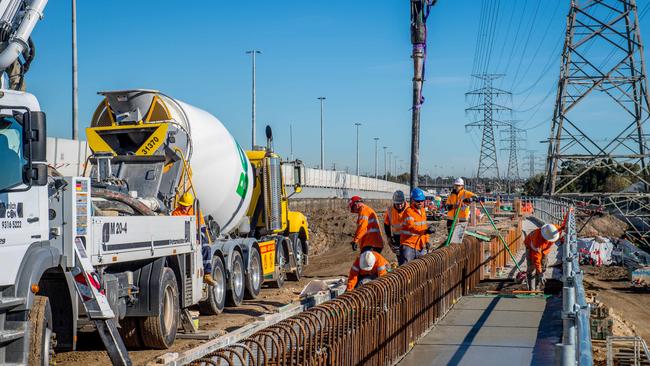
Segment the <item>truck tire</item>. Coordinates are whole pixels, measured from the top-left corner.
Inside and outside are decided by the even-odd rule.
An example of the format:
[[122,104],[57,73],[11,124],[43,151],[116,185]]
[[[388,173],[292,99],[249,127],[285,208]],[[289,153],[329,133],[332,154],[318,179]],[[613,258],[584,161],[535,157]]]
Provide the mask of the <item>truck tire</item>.
[[159,282],[160,287],[158,304],[159,308],[159,316],[145,317],[142,322],[140,330],[141,330],[142,342],[144,346],[156,349],[165,349],[170,347],[173,343],[175,339],[179,320],[180,309],[179,308],[179,294],[176,279],[172,269],[165,267],[162,272],[161,279]]
[[290,273],[287,273],[287,278],[293,281],[299,281],[302,277],[304,266],[304,257],[303,253],[302,242],[300,238],[297,236],[294,245],[294,251],[296,266],[295,270]]
[[219,256],[214,256],[212,262],[212,274],[213,278],[217,284],[216,286],[208,286],[208,296],[207,300],[199,302],[199,310],[202,315],[216,315],[222,312],[224,308],[226,299],[226,279],[224,265],[222,260]]
[[231,262],[230,275],[230,279],[227,294],[227,299],[226,304],[229,306],[240,306],[243,300],[245,291],[244,266],[241,254],[237,251],[233,251]]
[[262,284],[264,280],[264,277],[260,252],[257,248],[253,247],[250,252],[249,263],[249,267],[248,274],[246,277],[246,284],[245,299],[253,299],[257,298],[261,290]]
[[276,249],[276,262],[278,265],[278,273],[276,273],[275,280],[271,284],[272,287],[279,288],[283,287],[284,283],[286,279],[286,251],[284,247],[284,241],[281,241],[279,246]]
[[125,344],[128,349],[137,349],[142,348],[142,344],[141,333],[138,325],[142,322],[142,319],[138,317],[127,317],[119,321],[120,327],[119,332]]
[[28,317],[30,329],[28,365],[35,366],[49,365],[53,350],[53,340],[54,334],[52,331],[53,327],[52,314],[48,297],[35,295],[32,308],[30,309]]

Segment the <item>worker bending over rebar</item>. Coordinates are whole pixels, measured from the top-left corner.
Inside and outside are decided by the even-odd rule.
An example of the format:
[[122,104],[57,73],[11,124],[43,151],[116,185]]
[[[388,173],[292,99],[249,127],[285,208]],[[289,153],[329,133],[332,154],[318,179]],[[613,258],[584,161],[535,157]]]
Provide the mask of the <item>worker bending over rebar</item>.
[[526,275],[529,290],[542,290],[544,283],[544,274],[547,268],[547,257],[553,245],[560,238],[563,227],[552,224],[546,224],[541,227],[534,230],[526,235],[524,242],[526,247],[526,260],[527,266]]
[[347,291],[350,291],[388,273],[389,263],[381,254],[370,250],[362,251],[351,267],[348,279]]

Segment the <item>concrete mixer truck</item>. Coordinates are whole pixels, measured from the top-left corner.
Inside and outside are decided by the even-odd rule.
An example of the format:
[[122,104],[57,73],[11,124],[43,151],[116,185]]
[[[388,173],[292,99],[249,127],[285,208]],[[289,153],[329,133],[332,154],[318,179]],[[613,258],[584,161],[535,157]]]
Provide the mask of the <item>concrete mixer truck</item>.
[[[256,298],[264,282],[281,287],[286,277],[300,278],[308,254],[307,221],[302,213],[288,210],[288,197],[282,180],[281,159],[272,150],[272,131],[267,131],[268,145],[245,153],[220,122],[209,113],[156,91],[136,90],[99,93],[104,97],[94,114],[86,135],[93,154],[89,160],[87,174],[81,177],[62,177],[45,163],[46,120],[34,95],[4,89],[0,94],[0,234],[0,363],[47,363],[51,349],[74,350],[78,329],[94,316],[84,304],[88,299],[75,285],[81,250],[93,273],[92,285],[105,296],[112,317],[119,320],[121,337],[128,347],[167,348],[173,343],[187,307],[198,304],[203,313],[218,314],[227,303],[238,306],[244,297]],[[194,193],[196,212],[202,212],[205,220],[192,216],[170,216],[181,194],[189,191]],[[209,243],[215,286],[204,286],[201,246],[205,241]],[[295,162],[296,191],[300,191],[301,164]]]

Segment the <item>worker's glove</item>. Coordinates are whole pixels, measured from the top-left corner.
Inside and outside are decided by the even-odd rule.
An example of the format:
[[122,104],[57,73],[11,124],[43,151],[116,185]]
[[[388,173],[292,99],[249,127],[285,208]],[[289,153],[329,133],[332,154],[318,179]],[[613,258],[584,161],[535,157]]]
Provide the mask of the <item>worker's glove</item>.
[[358,246],[356,242],[351,242],[351,245],[352,251],[356,251],[358,250]]
[[475,201],[476,200],[472,197],[468,198],[466,198],[462,201],[467,204],[468,204]]
[[446,204],[445,207],[448,211],[453,209],[454,206],[451,204]]
[[427,252],[428,253],[434,252],[433,251],[433,246],[432,244],[427,242],[426,246]]
[[391,247],[395,248],[399,248],[400,244],[399,240],[396,240],[391,238]]
[[429,226],[426,230],[426,234],[434,234],[436,232],[436,228],[432,226]]

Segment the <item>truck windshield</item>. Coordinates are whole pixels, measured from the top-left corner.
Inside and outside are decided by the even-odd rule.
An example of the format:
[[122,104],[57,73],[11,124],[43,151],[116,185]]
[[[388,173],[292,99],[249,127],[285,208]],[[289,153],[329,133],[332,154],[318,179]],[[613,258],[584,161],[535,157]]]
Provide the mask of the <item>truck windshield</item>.
[[0,175],[0,192],[19,185],[23,182],[22,177],[22,169],[25,163],[22,152],[23,151],[22,138],[22,126],[14,119],[10,117],[0,118],[0,170],[3,172]]

